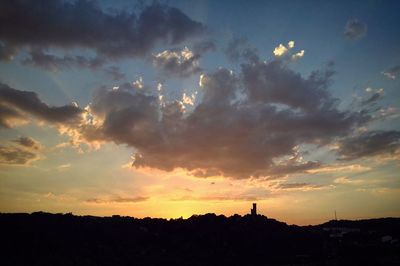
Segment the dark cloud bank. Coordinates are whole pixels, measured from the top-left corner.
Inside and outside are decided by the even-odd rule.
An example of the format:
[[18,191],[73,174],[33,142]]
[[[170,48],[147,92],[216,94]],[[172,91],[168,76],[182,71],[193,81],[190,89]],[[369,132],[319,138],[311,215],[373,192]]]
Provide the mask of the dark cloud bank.
[[[13,0],[0,1],[0,60],[10,60],[22,50],[27,48],[30,56],[22,61],[26,64],[30,64],[51,70],[68,67],[82,67],[97,68],[105,63],[105,59],[114,59],[145,56],[156,44],[177,45],[189,38],[203,34],[205,30],[205,26],[191,19],[183,13],[179,9],[155,2],[142,8],[138,13],[133,10],[107,11],[103,10],[97,1],[80,0],[72,1],[52,0],[36,1]],[[91,50],[95,52],[95,57],[52,54],[48,52],[49,48],[61,49],[67,51],[76,48],[82,48]]]

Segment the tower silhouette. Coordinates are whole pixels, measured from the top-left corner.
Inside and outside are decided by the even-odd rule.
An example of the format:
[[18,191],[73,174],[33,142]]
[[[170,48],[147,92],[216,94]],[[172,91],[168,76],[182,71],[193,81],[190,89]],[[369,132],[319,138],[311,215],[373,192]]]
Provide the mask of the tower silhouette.
[[253,203],[253,208],[251,210],[251,214],[252,216],[256,216],[257,214],[256,203]]

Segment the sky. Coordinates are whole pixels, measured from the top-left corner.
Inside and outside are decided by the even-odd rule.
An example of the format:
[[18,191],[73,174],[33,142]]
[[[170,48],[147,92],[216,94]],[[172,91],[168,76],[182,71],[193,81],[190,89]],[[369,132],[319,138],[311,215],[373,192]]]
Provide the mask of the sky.
[[53,0],[37,1],[5,0],[0,2],[0,212],[46,212],[104,216],[117,214],[136,217],[187,218],[194,214],[216,213],[228,216],[249,213],[253,202],[257,203],[258,213],[291,224],[317,224],[333,219],[335,210],[339,219],[360,219],[382,217],[400,217],[400,24],[399,1],[196,1],[123,1]]

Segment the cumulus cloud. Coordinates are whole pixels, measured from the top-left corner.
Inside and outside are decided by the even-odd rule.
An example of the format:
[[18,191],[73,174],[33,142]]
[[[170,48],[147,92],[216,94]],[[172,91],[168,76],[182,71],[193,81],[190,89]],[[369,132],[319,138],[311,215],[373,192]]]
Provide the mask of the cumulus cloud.
[[321,162],[305,161],[299,158],[296,147],[303,143],[322,145],[329,143],[334,139],[347,135],[356,127],[368,120],[363,114],[349,111],[340,111],[337,107],[338,100],[332,97],[327,89],[333,73],[330,65],[327,69],[313,72],[307,79],[289,68],[281,61],[262,62],[243,64],[240,75],[223,68],[211,73],[201,75],[202,96],[196,103],[190,112],[185,112],[181,101],[166,102],[161,106],[157,96],[150,94],[132,84],[124,84],[111,90],[101,89],[94,96],[89,112],[98,122],[80,128],[80,134],[88,141],[109,141],[134,147],[137,152],[134,157],[133,166],[154,168],[170,171],[177,168],[186,169],[190,174],[201,177],[221,175],[236,178],[259,177],[273,177],[302,172],[321,167]]
[[302,50],[296,53],[291,56],[293,60],[295,60],[299,59],[303,57],[305,53],[305,50]]
[[36,65],[42,65],[46,67],[52,67],[56,64],[60,65],[69,64],[89,66],[93,63],[91,59],[68,56],[60,57],[36,52],[51,48],[69,49],[78,47],[92,50],[100,57],[118,59],[116,58],[144,56],[158,43],[170,45],[176,45],[187,39],[205,33],[205,26],[198,22],[192,20],[178,9],[156,2],[143,8],[138,14],[132,11],[123,10],[119,11],[104,11],[96,1],[78,0],[74,1],[52,0],[38,1],[6,0],[0,2],[0,9],[2,13],[0,20],[0,59],[6,59],[11,60],[22,48],[30,48],[33,52],[27,62]]
[[276,57],[278,57],[282,56],[287,53],[288,49],[289,48],[286,48],[283,44],[279,44],[279,46],[275,47],[273,53]]
[[191,75],[195,74],[201,71],[199,63],[200,54],[195,54],[190,50],[186,47],[180,51],[178,50],[166,50],[153,56],[153,64],[158,68],[165,74],[169,76],[187,77]]
[[12,88],[5,84],[0,83],[0,124],[8,127],[13,124],[12,119],[20,119],[29,120],[29,116],[34,116],[34,117],[51,123],[70,124],[75,124],[80,120],[83,110],[73,104],[57,107],[50,106],[40,100],[36,93],[28,91],[22,91]]
[[305,50],[301,50],[297,52],[295,52],[292,50],[295,46],[295,42],[293,41],[289,41],[286,47],[284,44],[279,44],[279,46],[275,47],[273,51],[274,56],[278,58],[289,59],[293,60],[297,60],[303,57],[305,53]]
[[383,75],[389,79],[393,79],[393,80],[397,78],[400,74],[400,65],[395,65],[397,66],[394,66],[382,72]]
[[344,160],[351,160],[358,159],[364,157],[371,156],[375,156],[389,154],[394,154],[399,151],[400,147],[400,132],[395,130],[389,131],[384,131],[376,130],[374,131],[368,131],[358,135],[346,138],[340,142],[339,146],[338,153],[341,157],[340,158]]
[[300,74],[293,71],[288,68],[280,61],[272,61],[268,63],[248,64],[242,64],[243,80],[246,87],[246,93],[251,102],[283,104],[289,107],[298,108],[305,110],[310,110],[323,108],[331,109],[337,100],[331,97],[327,88],[330,84],[331,78],[334,73],[332,65],[329,65],[326,70],[313,72],[307,79],[303,78]]
[[[320,146],[336,143],[341,138],[338,154],[343,158],[373,155],[371,145],[381,151],[397,146],[398,142],[385,142],[380,139],[393,138],[397,141],[399,133],[382,132],[366,136],[375,141],[360,141],[359,138],[350,139],[346,137],[371,120],[369,113],[338,109],[339,100],[333,97],[328,90],[334,72],[332,64],[305,77],[289,68],[282,60],[263,61],[259,60],[242,64],[239,74],[224,68],[200,75],[201,92],[194,103],[194,98],[185,94],[181,99],[160,103],[156,89],[153,93],[140,78],[135,82],[122,84],[111,89],[101,88],[94,95],[90,105],[83,110],[75,105],[56,107],[49,106],[41,101],[35,93],[15,90],[3,84],[0,88],[0,103],[50,123],[61,124],[68,128],[68,133],[75,141],[89,143],[113,142],[130,146],[135,150],[133,166],[138,168],[143,167],[171,171],[178,168],[186,170],[189,174],[200,177],[223,176],[234,178],[262,177],[271,179],[296,173],[307,173],[325,166],[321,162],[304,160],[298,145],[309,144]],[[189,110],[185,110],[185,105],[193,105]]]
[[365,36],[367,32],[367,25],[364,23],[356,19],[352,19],[347,22],[345,27],[344,34],[347,38],[354,40],[360,39],[361,38]]

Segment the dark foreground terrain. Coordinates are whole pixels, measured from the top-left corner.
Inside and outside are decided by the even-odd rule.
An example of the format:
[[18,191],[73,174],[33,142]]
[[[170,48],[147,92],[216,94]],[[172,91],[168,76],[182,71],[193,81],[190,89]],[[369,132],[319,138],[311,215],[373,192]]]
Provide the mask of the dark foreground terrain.
[[0,214],[1,258],[0,265],[400,265],[400,218],[390,218],[355,221],[331,221],[322,225],[302,227],[285,224],[264,216],[236,215],[228,217],[211,214],[171,220],[146,218],[142,219],[116,216],[110,217],[76,216],[69,214],[52,214],[39,212],[31,214]]

